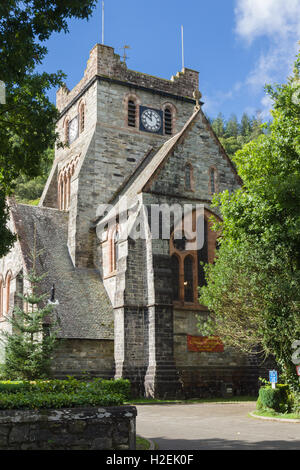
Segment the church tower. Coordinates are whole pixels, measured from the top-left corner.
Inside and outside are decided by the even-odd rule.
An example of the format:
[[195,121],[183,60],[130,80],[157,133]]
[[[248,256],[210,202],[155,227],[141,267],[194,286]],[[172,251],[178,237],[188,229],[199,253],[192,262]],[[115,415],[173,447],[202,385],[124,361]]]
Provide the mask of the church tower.
[[[39,260],[41,272],[46,272],[44,291],[48,292],[55,283],[58,302],[56,309],[61,325],[60,338],[64,339],[56,353],[52,371],[56,376],[79,375],[84,371],[100,377],[129,378],[135,394],[155,397],[198,396],[219,396],[226,387],[236,394],[253,394],[257,388],[257,377],[263,374],[248,358],[226,349],[219,338],[210,339],[202,336],[197,327],[199,314],[205,318],[209,312],[198,301],[198,287],[204,285],[203,263],[214,263],[218,235],[211,229],[211,215],[218,216],[211,204],[214,193],[238,188],[241,182],[232,163],[214,133],[201,108],[198,71],[185,68],[167,80],[130,70],[111,47],[98,44],[91,50],[83,78],[71,91],[64,85],[57,93],[57,107],[60,113],[57,125],[58,140],[55,151],[55,160],[38,207],[19,204],[11,205],[11,229],[18,234],[18,240],[10,253],[0,261],[0,300],[5,295],[6,314],[12,313],[15,299],[26,288],[16,281],[30,269],[30,252],[35,238],[32,227],[36,227],[38,247],[42,254]],[[178,206],[183,214],[179,219],[171,218],[169,235],[165,236],[164,220],[159,218],[157,237],[152,232],[153,207],[171,207]],[[197,226],[200,219],[203,227],[203,244],[196,248],[190,245],[191,236],[178,243],[176,234],[181,232],[185,219]],[[140,239],[132,236],[138,221],[142,229]],[[126,212],[131,215],[124,219],[123,200],[128,201]],[[3,319],[0,330],[8,327]]]
[[69,212],[68,248],[75,267],[93,267],[93,238],[90,232],[91,222],[96,218],[98,205],[108,202],[149,151],[160,146],[173,135],[180,130],[192,113],[194,104],[193,92],[198,89],[198,72],[186,68],[168,80],[129,70],[112,48],[98,43],[91,51],[83,78],[70,92],[65,85],[57,93],[57,107],[60,112],[60,117],[57,124],[57,131],[61,142],[67,144],[65,148],[56,147],[54,164],[41,200],[40,206],[58,208]]

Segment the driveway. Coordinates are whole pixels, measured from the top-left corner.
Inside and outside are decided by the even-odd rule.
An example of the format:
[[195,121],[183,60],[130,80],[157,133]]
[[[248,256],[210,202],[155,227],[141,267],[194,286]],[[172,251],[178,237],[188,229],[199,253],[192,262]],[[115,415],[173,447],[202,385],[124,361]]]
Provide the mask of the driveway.
[[300,450],[300,423],[291,423],[259,420],[248,416],[248,412],[255,410],[255,402],[233,404],[219,404],[163,405],[138,405],[137,428],[137,434],[155,441],[158,445],[160,450],[191,450],[230,449],[238,450],[243,449],[251,450],[266,449],[277,450],[281,449],[290,450]]

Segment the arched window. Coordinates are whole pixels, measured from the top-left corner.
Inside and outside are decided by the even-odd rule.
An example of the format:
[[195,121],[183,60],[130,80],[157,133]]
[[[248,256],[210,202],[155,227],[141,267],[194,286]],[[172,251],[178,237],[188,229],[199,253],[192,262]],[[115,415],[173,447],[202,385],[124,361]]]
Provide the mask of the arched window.
[[23,299],[19,296],[22,295],[23,295],[24,285],[23,277],[23,273],[22,271],[17,275],[16,280],[16,289],[15,293],[14,306],[16,306],[20,308],[21,310],[23,307]]
[[59,209],[62,210],[63,210],[64,192],[64,184],[62,174],[59,179],[59,197]]
[[3,315],[3,279],[1,275],[0,276],[0,319]]
[[115,271],[117,270],[119,255],[119,233],[117,229],[114,233],[113,240],[113,271]]
[[173,295],[173,301],[178,301],[180,297],[180,291],[179,293],[180,284],[179,277],[180,273],[179,264],[179,259],[176,254],[171,257],[172,281]]
[[184,176],[185,180],[185,189],[190,191],[193,190],[193,168],[191,164],[189,163],[188,162],[185,166]]
[[80,132],[81,134],[84,130],[85,126],[85,106],[83,102],[80,106],[79,117],[80,115],[80,127],[79,125]]
[[10,303],[10,297],[11,279],[11,272],[8,272],[6,276],[5,287],[6,285],[6,313],[9,313]]
[[128,101],[128,121],[127,123],[129,127],[136,127],[136,103],[132,99]]
[[209,190],[212,195],[218,191],[217,186],[217,171],[215,167],[211,167],[209,171]]
[[194,302],[194,258],[190,255],[189,255],[184,258],[184,301],[187,302]]
[[[206,208],[204,211],[195,211],[185,216],[185,219],[178,223],[175,227],[170,240],[171,270],[171,276],[174,302],[180,305],[192,306],[199,309],[198,296],[198,287],[202,287],[205,283],[204,265],[208,263],[213,263],[215,259],[216,249],[216,242],[220,234],[212,230],[213,223],[210,219],[212,215]],[[181,239],[177,239],[183,231],[183,227],[192,227],[192,231],[190,235],[184,233]],[[203,240],[200,233],[200,229],[204,231],[203,236]],[[203,241],[203,245],[198,244]]]
[[164,111],[164,130],[166,135],[172,135],[173,131],[172,116],[172,112],[170,108],[168,107],[166,107]]
[[69,144],[69,119],[66,119],[64,127],[64,136],[65,144]]

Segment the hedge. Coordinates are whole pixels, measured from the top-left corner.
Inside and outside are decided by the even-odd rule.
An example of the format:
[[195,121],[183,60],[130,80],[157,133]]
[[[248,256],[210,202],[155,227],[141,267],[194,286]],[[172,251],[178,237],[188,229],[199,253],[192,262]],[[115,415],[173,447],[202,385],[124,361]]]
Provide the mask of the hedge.
[[106,394],[117,394],[123,396],[123,398],[128,400],[130,397],[131,389],[129,380],[120,379],[114,380],[94,379],[88,382],[78,380],[73,377],[70,377],[65,380],[48,380],[26,381],[0,381],[0,394],[6,393],[6,394],[34,392],[35,393],[45,393],[50,394],[55,393],[63,393],[88,392],[92,394],[97,394],[101,393]]
[[21,393],[0,393],[0,409],[32,409],[69,408],[83,406],[118,406],[123,404],[124,400],[123,395],[111,394],[105,394],[99,393],[99,394],[84,392],[68,393],[58,392],[60,393],[30,392]]
[[88,382],[78,380],[72,377],[65,380],[48,380],[26,381],[0,381],[0,409],[17,409],[56,408],[82,406],[86,405],[97,406],[115,406],[120,405],[130,398],[130,381],[122,379],[113,380],[95,379]]
[[259,392],[258,405],[259,408],[264,407],[272,409],[278,412],[285,412],[289,411],[290,405],[289,389],[288,385],[282,385],[278,384],[274,390],[271,386],[265,386],[260,388]]

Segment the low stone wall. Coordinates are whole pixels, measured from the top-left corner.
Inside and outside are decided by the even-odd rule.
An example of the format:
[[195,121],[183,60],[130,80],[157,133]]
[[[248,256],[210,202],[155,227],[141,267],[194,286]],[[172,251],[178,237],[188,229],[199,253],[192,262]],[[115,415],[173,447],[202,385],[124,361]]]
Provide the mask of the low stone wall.
[[136,448],[136,421],[137,409],[132,406],[120,406],[118,407],[91,407],[49,410],[0,410],[0,450],[7,450],[91,450],[131,450]]

